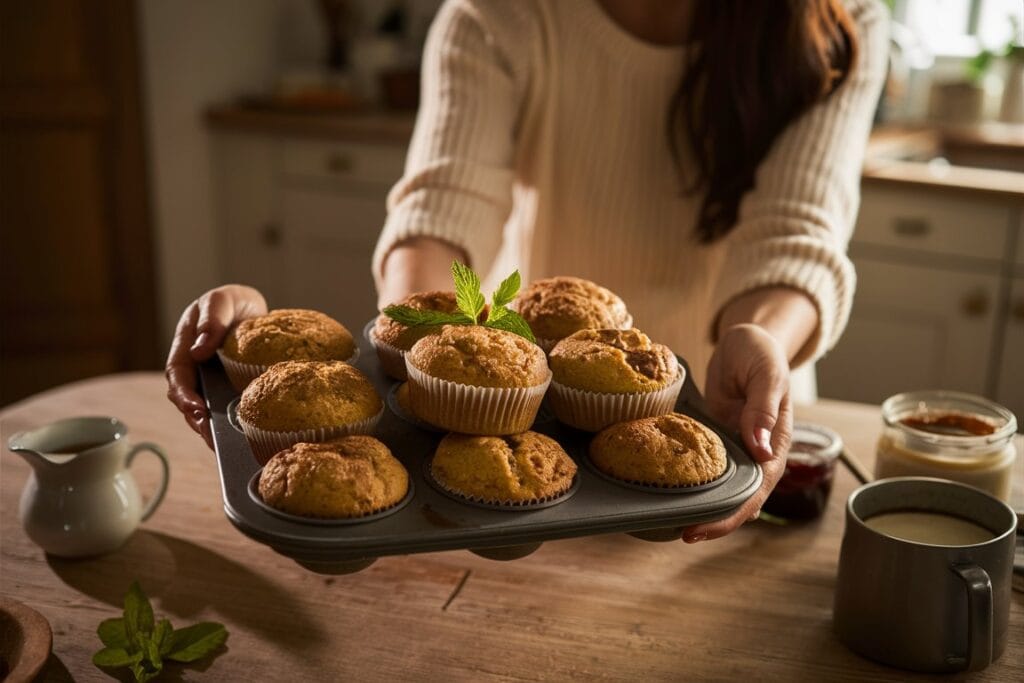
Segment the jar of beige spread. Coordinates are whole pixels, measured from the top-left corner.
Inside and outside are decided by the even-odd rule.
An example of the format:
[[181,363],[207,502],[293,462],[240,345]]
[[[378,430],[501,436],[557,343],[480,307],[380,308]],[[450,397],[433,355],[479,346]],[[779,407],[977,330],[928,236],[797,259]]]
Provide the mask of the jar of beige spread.
[[883,430],[878,443],[875,470],[876,478],[904,476],[927,476],[948,479],[977,487],[1005,501],[1009,500],[1013,467],[1017,452],[1013,440],[1017,427],[1016,418],[1011,411],[985,398],[965,393],[946,391],[922,391],[899,394],[891,397],[882,404]]

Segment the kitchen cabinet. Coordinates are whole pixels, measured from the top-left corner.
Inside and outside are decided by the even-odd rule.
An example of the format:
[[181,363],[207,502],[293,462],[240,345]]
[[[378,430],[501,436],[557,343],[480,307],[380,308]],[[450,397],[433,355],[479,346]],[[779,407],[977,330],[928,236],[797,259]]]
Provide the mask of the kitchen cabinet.
[[1020,360],[1024,343],[1024,225],[1024,199],[943,192],[928,189],[864,183],[860,215],[849,251],[858,273],[857,291],[848,327],[841,341],[818,365],[819,394],[824,397],[879,403],[891,394],[918,389],[952,389],[986,395],[1024,416],[1024,361]]
[[365,322],[376,315],[376,297],[369,265],[376,240],[384,221],[386,194],[402,173],[406,140],[363,142],[220,130],[214,137],[214,158],[222,280],[250,284],[262,290],[272,308],[297,307],[318,309],[344,323],[354,334],[359,334]]

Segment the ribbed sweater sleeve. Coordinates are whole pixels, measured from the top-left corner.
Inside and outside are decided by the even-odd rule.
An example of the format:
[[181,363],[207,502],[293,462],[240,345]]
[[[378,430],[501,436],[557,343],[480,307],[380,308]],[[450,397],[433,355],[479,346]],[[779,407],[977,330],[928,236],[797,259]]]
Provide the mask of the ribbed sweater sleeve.
[[884,8],[877,2],[849,3],[857,28],[859,45],[857,61],[841,86],[827,99],[811,108],[782,133],[756,171],[754,186],[740,202],[738,222],[727,238],[724,262],[712,299],[712,310],[720,312],[733,297],[764,286],[789,286],[805,292],[815,303],[819,318],[816,331],[794,360],[794,365],[818,358],[834,345],[845,327],[851,309],[856,280],[854,268],[846,253],[859,203],[859,184],[864,150],[885,71],[888,51],[888,24]]
[[447,1],[432,24],[425,47],[422,70],[421,104],[402,179],[392,189],[387,199],[388,216],[374,254],[373,272],[379,280],[384,259],[395,245],[413,236],[432,236],[464,249],[477,272],[487,272],[501,245],[503,227],[512,207],[514,137],[524,86],[523,70],[500,44],[492,28],[496,23],[471,2]]

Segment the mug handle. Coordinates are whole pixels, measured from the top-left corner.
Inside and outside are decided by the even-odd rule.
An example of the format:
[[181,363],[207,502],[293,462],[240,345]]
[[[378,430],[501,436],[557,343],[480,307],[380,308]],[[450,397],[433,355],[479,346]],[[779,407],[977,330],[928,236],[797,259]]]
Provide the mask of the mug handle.
[[982,669],[990,664],[992,660],[993,630],[993,612],[992,585],[989,576],[985,570],[975,565],[961,565],[952,565],[952,570],[963,580],[967,588],[968,606],[968,650],[965,670],[974,671]]
[[129,453],[126,459],[126,466],[130,467],[133,460],[138,453],[145,450],[151,452],[158,457],[161,462],[162,468],[162,477],[157,491],[143,509],[140,521],[145,521],[153,514],[165,495],[168,486],[169,478],[169,461],[166,455],[160,447],[150,442],[143,442],[134,446]]

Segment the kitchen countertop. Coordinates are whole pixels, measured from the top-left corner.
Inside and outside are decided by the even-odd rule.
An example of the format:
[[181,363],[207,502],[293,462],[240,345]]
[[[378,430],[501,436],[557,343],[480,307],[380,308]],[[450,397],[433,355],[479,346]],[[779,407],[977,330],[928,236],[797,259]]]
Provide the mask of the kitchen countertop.
[[[872,131],[867,151],[862,178],[867,185],[926,188],[986,199],[1017,202],[1024,202],[1024,126],[992,123],[975,126],[946,128],[886,125]],[[206,122],[214,130],[319,138],[328,140],[377,144],[408,145],[415,121],[415,113],[406,111],[366,110],[330,114],[282,108],[255,107],[240,105],[219,105],[206,111]],[[1022,160],[1020,172],[909,161],[903,158],[907,153],[926,154],[943,143],[961,150],[967,149]]]
[[[166,399],[163,375],[153,372],[100,377],[54,389],[1,410],[0,421],[3,443],[15,432],[77,414],[110,414],[127,422],[132,441],[151,440],[163,445],[171,460],[171,484],[162,506],[119,551],[98,558],[72,561],[46,557],[25,535],[16,517],[17,500],[30,471],[27,463],[4,449],[0,487],[2,592],[40,611],[52,625],[54,649],[44,680],[111,680],[89,661],[100,645],[94,630],[101,620],[118,615],[129,582],[136,578],[153,600],[155,611],[180,627],[199,620],[221,620],[231,633],[225,651],[196,667],[176,668],[186,680],[262,680],[385,680],[443,678],[447,680],[759,680],[900,681],[928,679],[861,659],[839,643],[831,631],[831,605],[842,530],[844,501],[858,483],[841,467],[824,517],[816,522],[779,528],[759,521],[723,539],[694,545],[646,542],[624,535],[607,535],[547,542],[536,554],[511,562],[495,562],[461,551],[382,558],[363,572],[333,578],[312,573],[237,532],[224,515],[215,459]],[[844,437],[850,451],[871,469],[880,422],[878,406],[825,401],[797,409],[797,418],[830,426]],[[996,664],[964,679],[983,681],[1024,681],[1024,594],[1013,592],[1006,652]],[[151,491],[157,475],[156,462],[141,457],[134,466],[142,491]]]
[[[971,126],[941,127],[884,126],[873,129],[866,152],[862,180],[866,186],[916,187],[984,199],[1024,203],[1024,125],[990,123]],[[957,155],[995,160],[1009,170],[913,160],[917,158],[942,157],[951,152],[955,159]]]

